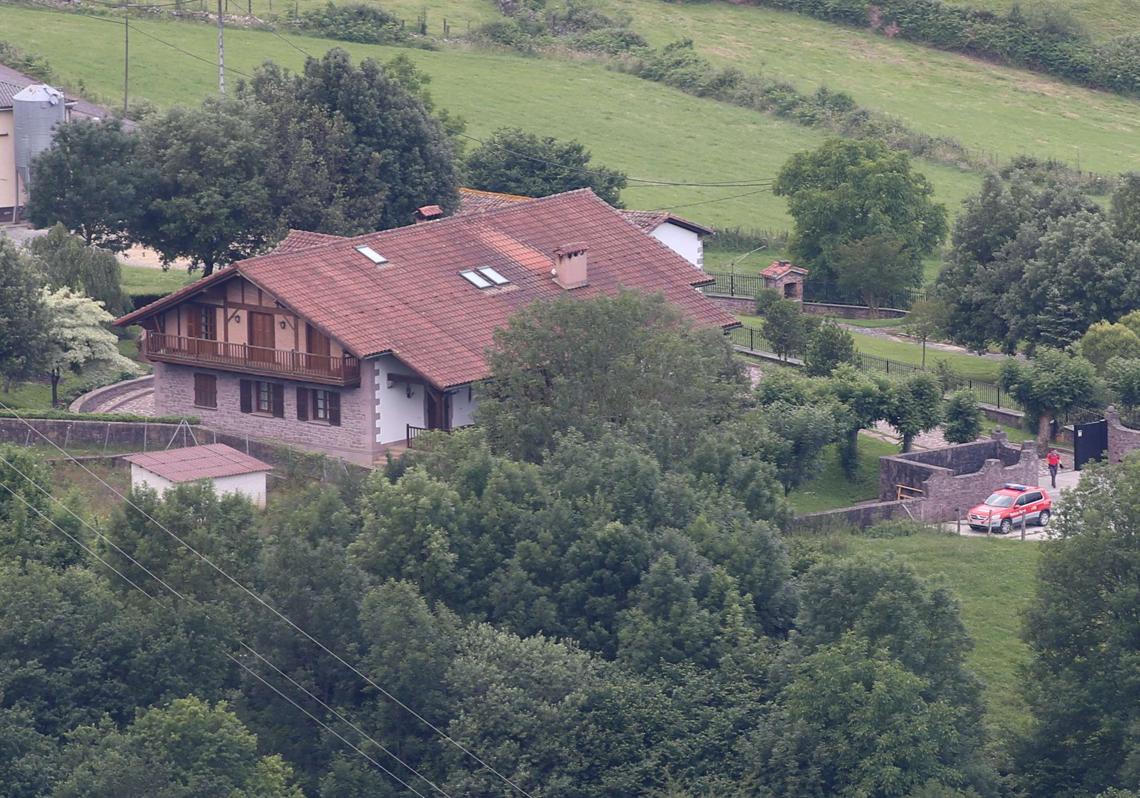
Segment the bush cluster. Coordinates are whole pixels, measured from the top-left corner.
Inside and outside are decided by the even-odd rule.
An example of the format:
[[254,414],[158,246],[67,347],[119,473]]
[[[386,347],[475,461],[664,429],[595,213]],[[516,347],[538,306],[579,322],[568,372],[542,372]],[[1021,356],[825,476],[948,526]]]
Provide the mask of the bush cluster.
[[629,27],[629,19],[609,16],[587,0],[570,0],[556,8],[547,5],[546,0],[530,0],[526,2],[511,0],[500,0],[499,7],[505,18],[487,23],[473,33],[474,38],[522,52],[531,53],[539,48],[557,44],[585,52],[614,55],[629,52],[647,47],[647,42]]
[[308,33],[327,38],[370,44],[387,44],[403,42],[409,38],[399,19],[376,6],[354,3],[339,5],[329,2],[326,6],[305,12],[298,20],[298,27]]
[[736,0],[750,4],[797,12],[817,18],[859,27],[869,27],[884,34],[989,59],[1004,61],[1096,88],[1127,94],[1140,94],[1140,34],[1127,34],[1103,43],[1094,42],[1071,17],[1062,11],[1044,9],[1025,14],[1016,3],[1006,14],[933,0],[808,0]]

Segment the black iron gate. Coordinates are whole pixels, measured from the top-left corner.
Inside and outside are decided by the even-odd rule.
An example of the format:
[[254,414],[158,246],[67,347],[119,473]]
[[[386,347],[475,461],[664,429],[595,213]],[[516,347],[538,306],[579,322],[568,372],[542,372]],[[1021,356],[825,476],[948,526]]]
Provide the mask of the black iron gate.
[[1080,470],[1085,462],[1102,458],[1108,447],[1107,437],[1108,431],[1107,421],[1102,419],[1098,421],[1074,425],[1074,466],[1076,470]]

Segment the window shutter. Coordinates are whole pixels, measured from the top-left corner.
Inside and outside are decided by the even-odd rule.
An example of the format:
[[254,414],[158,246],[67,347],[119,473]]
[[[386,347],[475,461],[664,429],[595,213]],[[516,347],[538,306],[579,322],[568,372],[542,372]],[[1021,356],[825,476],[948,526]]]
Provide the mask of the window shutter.
[[252,413],[252,381],[243,379],[240,382],[240,412],[245,413]]
[[308,407],[309,389],[301,387],[296,388],[297,412],[297,418],[300,420],[308,420],[309,416]]
[[272,413],[274,417],[284,418],[284,386],[280,384],[273,384],[272,389]]
[[328,413],[328,421],[331,426],[340,426],[341,422],[341,417],[340,396],[339,392],[327,391]]

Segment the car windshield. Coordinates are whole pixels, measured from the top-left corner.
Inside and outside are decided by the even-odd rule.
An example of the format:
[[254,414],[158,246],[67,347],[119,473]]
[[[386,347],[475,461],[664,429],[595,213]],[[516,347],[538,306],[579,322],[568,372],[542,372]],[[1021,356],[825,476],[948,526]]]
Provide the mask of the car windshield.
[[987,505],[1002,508],[1006,508],[1012,506],[1014,501],[1014,497],[999,493],[994,493],[987,498],[984,503]]

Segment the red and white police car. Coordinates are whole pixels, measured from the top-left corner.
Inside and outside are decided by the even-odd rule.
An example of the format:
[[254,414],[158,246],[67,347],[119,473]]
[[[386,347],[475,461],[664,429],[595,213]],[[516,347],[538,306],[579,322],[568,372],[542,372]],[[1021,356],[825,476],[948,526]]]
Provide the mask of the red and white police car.
[[1046,526],[1051,514],[1051,497],[1044,488],[1011,483],[1007,483],[993,493],[981,504],[970,509],[966,520],[972,529],[982,531],[996,531],[1007,534],[1017,525],[1024,523]]

